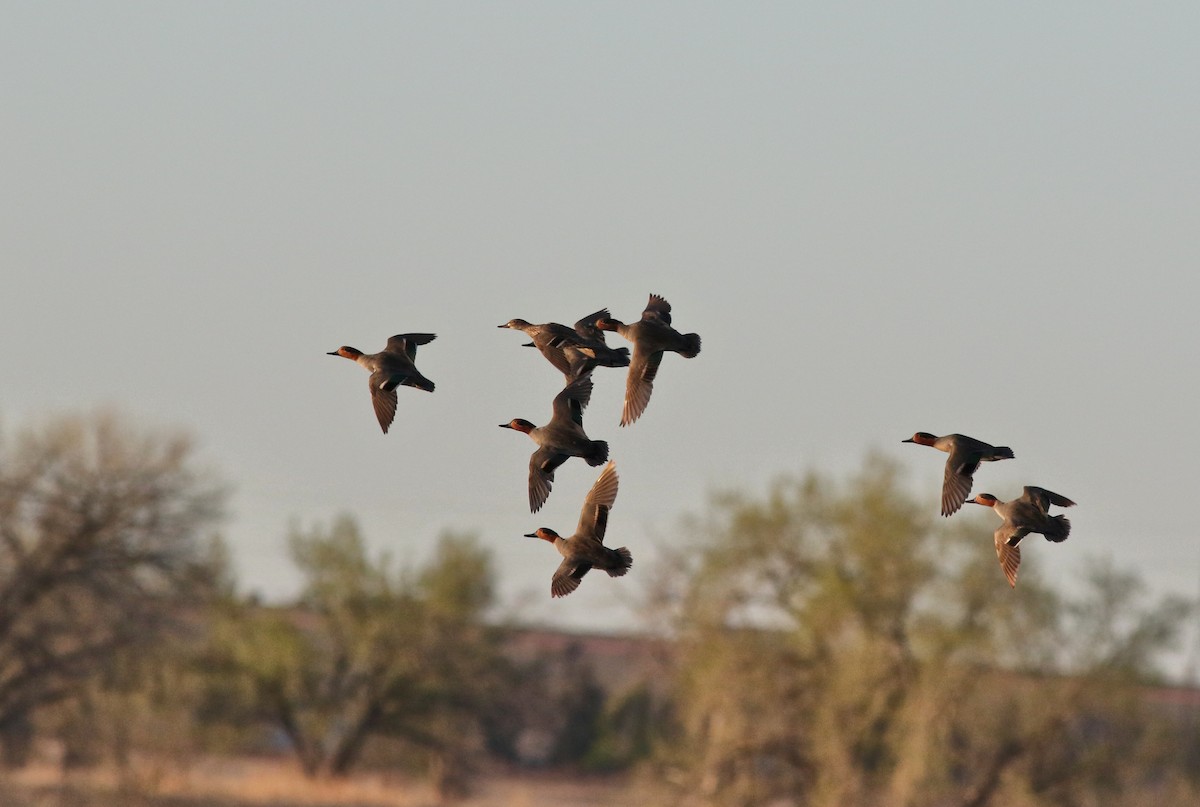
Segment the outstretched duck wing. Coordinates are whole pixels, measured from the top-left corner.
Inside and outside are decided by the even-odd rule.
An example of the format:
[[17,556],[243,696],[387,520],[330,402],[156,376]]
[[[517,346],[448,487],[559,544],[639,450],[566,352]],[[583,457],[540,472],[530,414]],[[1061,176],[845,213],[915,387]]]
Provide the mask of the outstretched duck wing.
[[551,492],[555,469],[563,464],[570,456],[547,448],[542,447],[534,451],[530,458],[528,478],[528,493],[531,512],[537,512],[544,504]]
[[408,333],[394,335],[387,340],[387,350],[405,353],[410,360],[415,360],[418,345],[428,344],[436,338],[436,334],[428,333]]
[[605,341],[604,331],[600,330],[595,324],[598,319],[607,319],[611,316],[608,308],[603,308],[582,318],[575,323],[574,329],[578,334],[586,339],[592,340]]
[[384,371],[374,371],[369,377],[369,383],[373,408],[382,430],[386,434],[395,417],[397,405],[397,395],[391,374]]
[[1021,560],[1021,551],[1019,545],[1011,546],[1007,542],[1011,531],[1002,526],[995,531],[994,536],[996,551],[1000,565],[1011,587],[1015,587],[1016,578]]
[[964,453],[956,449],[951,451],[946,463],[941,504],[941,515],[948,516],[958,511],[965,502],[970,492],[973,481],[973,474],[979,467],[979,458],[971,456],[964,456]]
[[592,538],[602,543],[605,534],[609,511],[615,502],[619,481],[614,462],[609,461],[589,492],[582,507],[579,521],[573,541],[582,538]]
[[663,351],[644,352],[636,344],[627,378],[626,392],[620,425],[627,426],[639,419],[648,405],[653,389],[653,384],[663,357]]
[[571,421],[582,428],[582,414],[590,399],[593,389],[593,383],[589,373],[579,377],[567,385],[555,396],[552,406],[552,421],[563,422]]
[[669,326],[671,323],[671,307],[668,301],[664,298],[655,294],[650,294],[648,303],[642,314],[641,319],[644,321],[653,321]]
[[579,585],[581,580],[592,567],[592,564],[586,561],[581,561],[564,558],[553,576],[551,584],[551,597],[563,597],[574,591]]
[[1073,501],[1059,494],[1037,486],[1025,486],[1021,498],[1037,507],[1042,513],[1046,513],[1050,505],[1056,505],[1062,507],[1070,507],[1076,505]]

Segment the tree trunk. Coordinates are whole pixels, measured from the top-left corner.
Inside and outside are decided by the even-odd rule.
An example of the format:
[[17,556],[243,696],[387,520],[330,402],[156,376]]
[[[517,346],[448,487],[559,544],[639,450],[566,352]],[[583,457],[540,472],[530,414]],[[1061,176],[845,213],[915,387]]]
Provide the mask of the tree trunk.
[[961,807],[987,807],[999,786],[1001,777],[1005,769],[1023,754],[1025,748],[1020,742],[1013,740],[1005,743],[998,749],[981,781],[970,796],[962,802]]
[[349,732],[342,739],[332,757],[329,767],[331,775],[341,777],[348,775],[350,769],[357,761],[365,743],[374,729],[381,712],[378,702],[374,702],[367,707],[361,718]]

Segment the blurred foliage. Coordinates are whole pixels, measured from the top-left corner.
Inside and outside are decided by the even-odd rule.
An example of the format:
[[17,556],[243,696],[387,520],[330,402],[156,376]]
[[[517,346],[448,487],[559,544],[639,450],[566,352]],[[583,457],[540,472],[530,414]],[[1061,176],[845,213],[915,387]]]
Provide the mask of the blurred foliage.
[[0,444],[0,736],[8,763],[24,763],[38,717],[57,704],[84,703],[98,681],[119,677],[125,659],[150,651],[181,628],[181,616],[211,595],[214,572],[202,540],[220,515],[223,489],[196,467],[191,443],[184,435],[143,430],[113,413],[52,417]]
[[518,663],[511,663],[504,687],[497,694],[497,700],[486,709],[482,717],[488,750],[494,755],[511,762],[536,766],[549,766],[580,763],[598,737],[598,722],[604,706],[605,694],[585,660],[578,644],[572,644],[560,653],[541,652]]
[[[1186,774],[1181,727],[1151,714],[1139,688],[1152,677],[1159,653],[1170,647],[1191,606],[1175,597],[1149,603],[1137,578],[1100,563],[1088,567],[1083,595],[1073,600],[1040,584],[1034,563],[1027,563],[1016,591],[1006,585],[994,554],[991,527],[963,517],[937,526],[900,486],[895,465],[873,456],[860,476],[842,488],[817,475],[776,483],[763,499],[727,494],[688,526],[691,534],[668,564],[676,576],[654,608],[670,612],[679,640],[676,728],[658,746],[654,777],[674,784],[675,803],[722,805],[1034,805],[1119,804],[1122,793]],[[1071,544],[1045,551],[1070,551]]]
[[327,529],[293,530],[289,542],[294,560],[307,580],[297,607],[271,608],[232,598],[223,603],[212,626],[206,662],[211,687],[203,709],[206,720],[221,719],[232,725],[270,724],[286,739],[307,775],[346,775],[358,761],[372,738],[399,739],[421,753],[444,791],[460,790],[482,743],[476,717],[495,688],[502,666],[494,630],[483,623],[494,596],[490,555],[467,536],[444,535],[431,562],[417,573],[394,569],[386,556],[370,558],[354,519],[342,515]]
[[595,725],[596,732],[583,761],[589,769],[600,771],[622,770],[649,758],[653,750],[653,743],[659,727],[669,722],[669,703],[662,697],[657,696],[646,683],[607,699],[603,711]]

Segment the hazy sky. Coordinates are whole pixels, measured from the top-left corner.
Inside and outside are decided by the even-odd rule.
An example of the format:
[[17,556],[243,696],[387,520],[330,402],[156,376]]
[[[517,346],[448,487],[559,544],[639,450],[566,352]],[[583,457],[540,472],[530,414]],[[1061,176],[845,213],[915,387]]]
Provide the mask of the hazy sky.
[[[1016,460],[983,467],[974,488],[1008,498],[1034,483],[1075,498],[1069,543],[1034,542],[1024,561],[1067,585],[1086,556],[1111,557],[1165,591],[1196,594],[1200,564],[1194,508],[1200,436],[1196,323],[1200,264],[1200,7],[1193,3],[1122,4],[794,3],[61,3],[3,2],[0,29],[0,267],[0,419],[10,431],[49,413],[115,405],[154,426],[181,426],[196,433],[204,460],[235,487],[225,531],[243,584],[277,598],[295,593],[298,580],[283,551],[289,518],[309,524],[347,510],[358,517],[373,547],[419,563],[442,529],[472,530],[496,552],[507,597],[526,619],[597,629],[626,626],[658,544],[688,540],[678,524],[717,488],[762,491],[773,476],[814,468],[845,477],[874,449],[899,460],[936,514],[944,455],[899,441],[916,431],[959,432],[1015,448]],[[515,333],[495,328],[512,317],[567,322],[604,305],[620,319],[636,319],[651,291],[671,301],[678,328],[701,333],[704,351],[693,361],[667,355],[646,415],[630,429],[617,428],[625,373],[600,370],[585,424],[594,439],[609,439],[622,481],[608,538],[634,551],[634,574],[618,582],[595,575],[564,601],[547,596],[557,553],[523,534],[545,525],[569,534],[597,470],[569,461],[543,511],[529,514],[524,486],[531,440],[496,426],[516,416],[543,423],[562,378]],[[364,370],[325,353],[345,343],[372,352],[403,330],[439,334],[417,357],[436,394],[401,388],[396,426],[384,437],[372,414]],[[990,541],[995,516],[979,509],[980,541]]]

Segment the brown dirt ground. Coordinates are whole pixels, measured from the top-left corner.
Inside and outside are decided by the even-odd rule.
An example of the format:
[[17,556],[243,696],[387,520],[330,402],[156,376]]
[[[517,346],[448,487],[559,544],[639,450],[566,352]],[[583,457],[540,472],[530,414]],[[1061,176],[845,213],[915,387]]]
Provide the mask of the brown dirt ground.
[[[304,779],[293,764],[285,761],[212,759],[196,763],[183,770],[157,770],[146,768],[121,776],[111,770],[73,773],[65,777],[53,766],[35,766],[0,774],[0,807],[440,807],[448,802],[439,802],[427,783],[395,775],[365,774],[340,781],[312,781]],[[516,773],[499,771],[479,775],[468,797],[448,803],[457,807],[595,807],[633,803],[631,786],[625,777]]]

